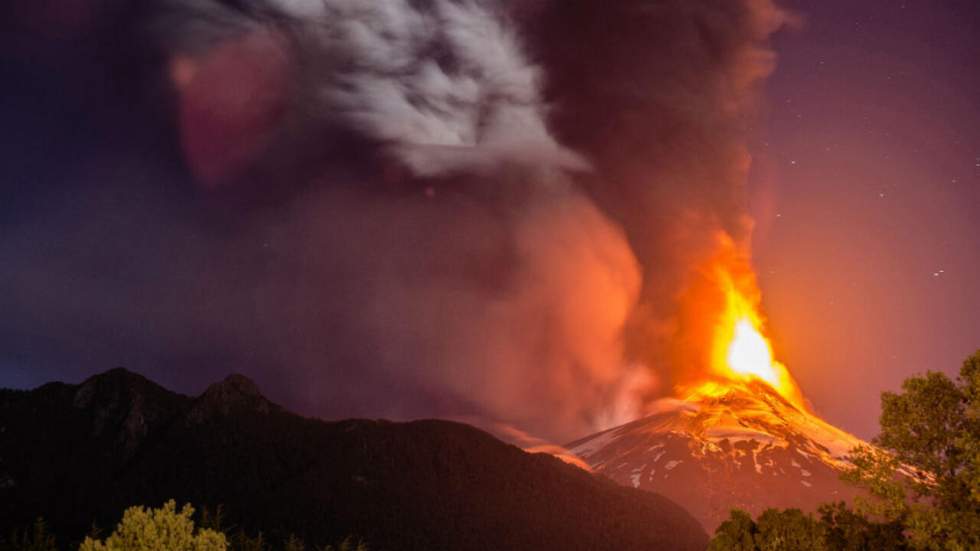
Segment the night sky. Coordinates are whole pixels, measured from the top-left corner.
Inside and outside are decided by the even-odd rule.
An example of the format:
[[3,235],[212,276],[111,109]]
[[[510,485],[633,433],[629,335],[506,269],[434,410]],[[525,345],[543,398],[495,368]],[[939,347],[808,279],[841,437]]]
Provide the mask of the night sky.
[[774,41],[780,64],[768,83],[768,124],[756,150],[756,262],[779,355],[791,369],[816,408],[830,420],[865,437],[875,434],[879,392],[897,389],[904,377],[932,369],[955,375],[963,359],[980,346],[980,5],[973,2],[875,1],[796,2],[788,5],[806,16],[800,30],[780,33]]
[[[973,0],[784,2],[800,19],[772,38],[779,63],[765,85],[758,123],[752,127],[749,209],[755,219],[754,260],[777,357],[790,368],[819,414],[864,438],[875,435],[880,391],[896,389],[905,377],[931,369],[954,374],[963,358],[980,348],[980,6]],[[307,370],[278,371],[270,366],[280,349],[300,342],[313,355],[322,343],[289,326],[271,347],[241,335],[262,335],[270,326],[255,313],[274,308],[281,295],[260,288],[237,272],[290,269],[269,259],[317,263],[300,253],[280,206],[310,191],[302,185],[256,194],[250,186],[203,195],[176,142],[179,130],[157,107],[172,102],[145,68],[161,62],[151,54],[124,57],[107,64],[100,53],[129,38],[107,34],[81,1],[76,12],[58,12],[50,2],[0,15],[22,26],[3,40],[0,61],[0,255],[0,292],[13,288],[0,304],[13,314],[0,322],[0,387],[30,388],[51,380],[77,381],[120,364],[189,394],[233,370],[252,375],[271,396],[307,413],[335,416],[387,414],[385,407],[317,410],[316,386],[376,384],[353,373],[337,379]],[[372,400],[419,409],[401,394],[408,388],[439,404],[433,411],[468,409],[425,385],[406,387],[398,378],[377,382]],[[322,334],[350,341],[337,319],[311,308],[302,317],[322,324]],[[228,269],[198,282],[196,274],[211,264],[218,249]],[[398,238],[403,229],[366,226],[381,242]],[[420,197],[442,196],[440,184],[419,186]],[[284,280],[299,293],[311,282],[300,276]],[[489,278],[485,265],[477,263],[466,268]],[[337,158],[357,157],[357,150],[340,148]],[[242,230],[260,218],[262,231]],[[220,297],[244,297],[229,307]],[[203,323],[187,325],[187,310]],[[361,356],[340,357],[355,367]],[[354,270],[358,263],[328,269]],[[221,323],[237,326],[225,335]],[[385,214],[400,221],[401,211]]]

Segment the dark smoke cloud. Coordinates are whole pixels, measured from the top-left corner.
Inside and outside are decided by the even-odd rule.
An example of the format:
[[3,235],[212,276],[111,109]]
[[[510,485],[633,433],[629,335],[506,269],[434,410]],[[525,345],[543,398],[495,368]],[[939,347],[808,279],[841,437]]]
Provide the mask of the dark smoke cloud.
[[[602,3],[572,0],[542,8],[532,18],[530,36],[541,61],[548,69],[547,99],[555,105],[553,128],[564,144],[585,154],[596,170],[577,178],[601,209],[625,228],[631,245],[644,268],[643,292],[629,331],[630,354],[655,367],[670,384],[702,369],[706,337],[704,319],[689,320],[684,314],[683,298],[689,289],[701,286],[703,264],[717,254],[719,230],[725,232],[744,248],[748,244],[752,222],[746,215],[745,186],[750,165],[745,139],[753,121],[757,87],[774,66],[775,56],[767,47],[767,38],[789,19],[769,1],[638,1]],[[686,347],[693,339],[695,351]]]
[[[89,127],[113,130],[117,138],[79,150],[78,159],[57,169],[24,164],[22,172],[58,182],[17,202],[25,216],[6,211],[0,257],[10,259],[0,277],[6,290],[0,333],[11,362],[44,366],[56,373],[88,372],[121,363],[189,387],[233,369],[248,372],[293,407],[322,416],[451,416],[510,424],[546,438],[567,439],[638,414],[644,399],[665,392],[697,362],[671,343],[692,339],[678,303],[701,263],[714,256],[719,229],[747,242],[750,228],[742,205],[748,158],[743,143],[752,112],[753,89],[774,63],[764,42],[786,18],[767,1],[658,1],[272,0],[235,2],[178,2],[105,16],[133,33],[128,54],[112,53],[141,68],[120,75],[119,64],[104,67],[105,44],[96,44],[91,65],[79,65],[77,83],[102,70],[124,84],[97,97],[103,105],[136,95],[123,113],[103,112]],[[47,132],[28,118],[26,131]]]

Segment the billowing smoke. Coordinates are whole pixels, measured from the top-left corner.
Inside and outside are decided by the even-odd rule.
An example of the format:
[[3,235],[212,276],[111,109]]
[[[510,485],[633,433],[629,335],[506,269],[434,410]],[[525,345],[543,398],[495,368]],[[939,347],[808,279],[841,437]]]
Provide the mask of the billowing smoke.
[[666,0],[600,3],[577,1],[550,4],[536,14],[530,35],[548,72],[547,98],[554,105],[553,128],[563,144],[583,153],[595,169],[577,180],[604,212],[623,227],[644,272],[642,295],[628,331],[629,355],[652,367],[669,386],[703,370],[711,325],[705,322],[705,303],[718,302],[717,287],[704,282],[713,276],[708,265],[720,254],[720,231],[732,239],[739,250],[747,252],[752,223],[746,212],[746,185],[750,161],[745,140],[754,120],[757,87],[774,66],[775,56],[767,47],[768,37],[788,20],[769,0],[717,1]]
[[[684,294],[698,288],[699,266],[716,256],[720,230],[746,247],[751,227],[743,208],[749,160],[743,143],[751,122],[754,89],[774,64],[765,41],[786,19],[768,0],[496,0],[248,0],[235,2],[172,1],[125,19],[155,71],[145,79],[160,134],[169,138],[192,187],[174,184],[182,168],[154,169],[144,155],[130,161],[139,168],[110,171],[111,157],[75,179],[93,220],[64,205],[51,208],[29,239],[58,246],[25,253],[25,238],[0,237],[0,252],[20,250],[21,266],[3,282],[16,291],[4,307],[33,317],[19,320],[18,337],[46,330],[47,353],[167,371],[214,374],[238,369],[270,383],[289,406],[322,416],[455,417],[516,426],[534,435],[561,441],[636,416],[645,400],[670,391],[674,382],[703,367],[693,350],[700,329],[685,315]],[[141,173],[142,183],[123,180]]]
[[[258,70],[293,79],[287,86],[262,80],[261,85],[287,95],[296,122],[308,133],[316,124],[346,129],[385,150],[419,177],[436,177],[450,173],[487,174],[515,164],[550,174],[561,168],[584,168],[583,161],[556,142],[547,129],[545,106],[540,96],[541,70],[527,61],[516,32],[499,5],[445,0],[425,1],[270,0],[243,4],[234,9],[218,4],[178,3],[154,25],[158,33],[163,33],[185,75],[179,79],[184,86],[192,86],[199,66],[205,67],[230,44],[237,47],[235,54],[254,58],[265,51]],[[207,98],[213,87],[184,100],[227,109]],[[197,117],[213,118],[213,114],[196,105],[186,108]],[[194,148],[196,136],[185,134],[192,157],[200,155]],[[258,90],[249,95],[249,108],[253,108]],[[254,75],[242,75],[254,83]]]

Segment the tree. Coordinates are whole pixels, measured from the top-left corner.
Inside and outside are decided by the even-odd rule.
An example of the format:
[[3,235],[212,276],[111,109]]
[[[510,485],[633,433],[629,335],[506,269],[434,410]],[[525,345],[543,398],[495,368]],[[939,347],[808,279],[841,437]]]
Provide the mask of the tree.
[[873,440],[878,448],[860,447],[852,453],[853,470],[844,477],[866,488],[874,498],[857,501],[858,510],[869,517],[901,525],[913,549],[936,550],[980,549],[980,351],[965,360],[955,382],[942,373],[931,372],[905,380],[900,393],[884,392],[882,396],[881,434]]
[[709,545],[709,551],[822,551],[828,549],[824,542],[825,527],[810,515],[796,509],[779,510],[775,509],[767,509],[754,522],[748,513],[740,510],[732,511],[730,519],[721,524]]
[[819,509],[820,521],[824,528],[823,534],[825,545],[828,549],[844,551],[904,551],[908,549],[902,525],[895,522],[877,523],[847,507],[844,502],[822,505]]
[[824,547],[823,527],[808,514],[804,513],[798,509],[788,509],[784,510],[768,509],[761,514],[757,521],[758,532],[755,536],[757,547],[760,551],[781,551],[785,550],[802,551],[820,551],[828,548]]
[[715,537],[709,543],[708,551],[756,551],[755,536],[758,531],[756,524],[748,513],[739,509],[733,509],[730,514],[730,518],[722,523],[716,531]]
[[192,518],[194,508],[187,504],[178,512],[174,501],[170,500],[158,509],[148,509],[138,506],[127,509],[115,531],[104,541],[87,537],[80,547],[80,551],[226,551],[227,544],[224,534],[213,530],[205,529],[196,530]]
[[48,532],[46,523],[42,518],[38,518],[35,522],[32,528],[21,531],[15,531],[11,536],[9,541],[0,541],[0,551],[57,551],[57,549],[55,537]]

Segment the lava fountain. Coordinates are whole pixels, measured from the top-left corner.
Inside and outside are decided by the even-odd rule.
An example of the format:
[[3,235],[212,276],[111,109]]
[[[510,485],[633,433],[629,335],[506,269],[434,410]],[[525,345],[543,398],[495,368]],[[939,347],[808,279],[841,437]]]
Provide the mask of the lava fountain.
[[702,396],[723,394],[734,385],[760,381],[771,387],[794,406],[804,411],[808,410],[801,391],[786,367],[775,359],[772,344],[765,331],[765,319],[761,312],[761,294],[746,251],[741,250],[727,234],[720,234],[718,240],[721,253],[711,261],[704,274],[714,300],[710,301],[712,312],[704,317],[714,326],[704,333],[710,341],[707,371],[696,385],[684,385],[680,390]]

